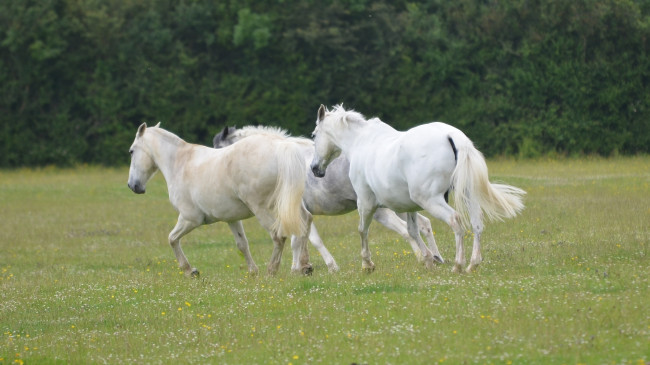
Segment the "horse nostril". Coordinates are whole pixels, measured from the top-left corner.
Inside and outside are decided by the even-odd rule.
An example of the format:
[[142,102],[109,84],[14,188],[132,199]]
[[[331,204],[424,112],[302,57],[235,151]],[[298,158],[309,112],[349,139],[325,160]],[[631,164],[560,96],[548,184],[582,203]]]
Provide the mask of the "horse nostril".
[[141,194],[145,193],[145,189],[139,184],[136,183],[136,184],[131,185],[131,183],[127,183],[127,185],[133,192],[137,194]]
[[322,171],[321,171],[317,165],[313,165],[311,170],[314,175],[314,176],[318,177],[322,177],[326,174]]

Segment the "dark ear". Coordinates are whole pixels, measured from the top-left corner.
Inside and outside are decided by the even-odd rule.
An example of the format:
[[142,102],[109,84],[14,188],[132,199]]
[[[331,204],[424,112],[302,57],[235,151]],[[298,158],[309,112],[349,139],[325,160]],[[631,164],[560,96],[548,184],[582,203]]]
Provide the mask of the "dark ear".
[[140,137],[142,137],[147,127],[146,123],[142,123],[139,127],[137,132],[137,136]]
[[324,119],[326,111],[327,111],[324,105],[322,104],[321,104],[318,111],[317,119],[317,123],[322,120]]
[[220,139],[223,140],[225,140],[228,135],[230,131],[230,127],[226,126],[225,126],[221,133],[220,132],[221,136]]
[[223,127],[225,128],[221,131],[215,134],[214,138],[213,139],[213,147],[216,148],[217,148],[218,142],[223,139],[224,139],[224,135],[227,134],[228,127]]

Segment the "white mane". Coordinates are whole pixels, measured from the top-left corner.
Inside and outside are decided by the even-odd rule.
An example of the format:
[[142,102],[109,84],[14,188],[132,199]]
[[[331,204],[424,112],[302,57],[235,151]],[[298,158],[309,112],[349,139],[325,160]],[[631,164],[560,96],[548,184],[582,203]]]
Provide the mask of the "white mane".
[[256,135],[263,135],[271,137],[278,137],[284,139],[291,139],[294,143],[306,144],[311,146],[313,142],[309,139],[302,137],[295,137],[290,135],[287,130],[279,127],[271,126],[246,126],[235,131],[232,136],[236,138],[236,140],[240,140],[244,138]]
[[175,134],[159,127],[160,122],[158,125],[147,128],[145,134],[153,132],[154,133],[164,140],[175,145],[178,145],[185,142],[184,140]]
[[236,130],[235,134],[241,138],[245,138],[254,135],[260,134],[278,136],[283,138],[287,138],[291,137],[287,130],[283,129],[279,127],[271,126],[247,126]]
[[346,124],[350,122],[357,122],[357,123],[366,121],[365,117],[360,113],[353,110],[345,110],[342,104],[337,104],[329,113],[329,117],[335,118],[335,119],[340,121],[342,124]]

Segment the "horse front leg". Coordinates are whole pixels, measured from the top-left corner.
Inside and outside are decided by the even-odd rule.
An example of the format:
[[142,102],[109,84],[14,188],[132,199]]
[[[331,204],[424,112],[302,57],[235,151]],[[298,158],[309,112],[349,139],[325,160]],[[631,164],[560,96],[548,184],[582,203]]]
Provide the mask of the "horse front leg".
[[371,254],[368,245],[368,235],[369,227],[372,221],[372,218],[377,208],[377,205],[371,204],[367,201],[362,201],[358,198],[358,208],[360,216],[360,220],[358,230],[360,235],[361,243],[362,269],[367,272],[371,272],[375,270],[375,265],[371,259]]
[[391,210],[386,208],[378,208],[373,216],[375,220],[389,229],[394,231],[404,238],[411,246],[413,252],[419,262],[423,262],[424,258],[423,254],[419,246],[417,241],[412,238],[408,231],[406,221],[405,223],[406,214],[398,214]]
[[195,277],[199,277],[200,273],[196,268],[192,268],[181,247],[180,243],[180,239],[185,235],[200,225],[185,219],[180,215],[176,225],[169,235],[169,243],[172,248],[180,267],[187,276]]
[[238,248],[243,254],[248,267],[248,270],[251,275],[258,275],[259,270],[253,259],[249,249],[249,244],[244,231],[243,226],[241,221],[237,221],[228,223],[229,228],[233,234]]
[[465,265],[463,238],[464,231],[462,226],[460,223],[460,218],[457,212],[446,203],[442,195],[425,199],[415,200],[420,206],[426,209],[426,211],[434,217],[448,224],[453,231],[455,236],[456,248],[455,262],[452,270],[459,273],[463,271],[462,267]]
[[436,241],[434,236],[430,220],[421,214],[417,213],[417,217],[419,232],[425,236],[429,244],[429,248],[433,255],[434,261],[441,264],[445,262],[441,255],[437,246]]

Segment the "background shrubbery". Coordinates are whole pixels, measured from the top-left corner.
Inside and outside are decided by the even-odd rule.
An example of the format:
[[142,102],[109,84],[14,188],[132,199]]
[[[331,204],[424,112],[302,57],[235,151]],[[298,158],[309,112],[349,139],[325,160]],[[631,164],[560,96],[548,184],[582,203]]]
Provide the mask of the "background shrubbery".
[[295,134],[310,134],[319,104],[343,103],[369,116],[378,116],[400,130],[435,119],[445,121],[462,128],[486,155],[511,154],[527,157],[551,153],[570,154],[646,153],[650,151],[650,62],[648,40],[650,33],[650,2],[645,0],[536,0],[381,1],[347,0],[260,2],[256,1],[160,0],[19,0],[0,3],[0,167],[78,163],[125,164],[137,124],[158,122],[190,142],[209,144],[213,134],[225,125],[270,124],[283,126]]

